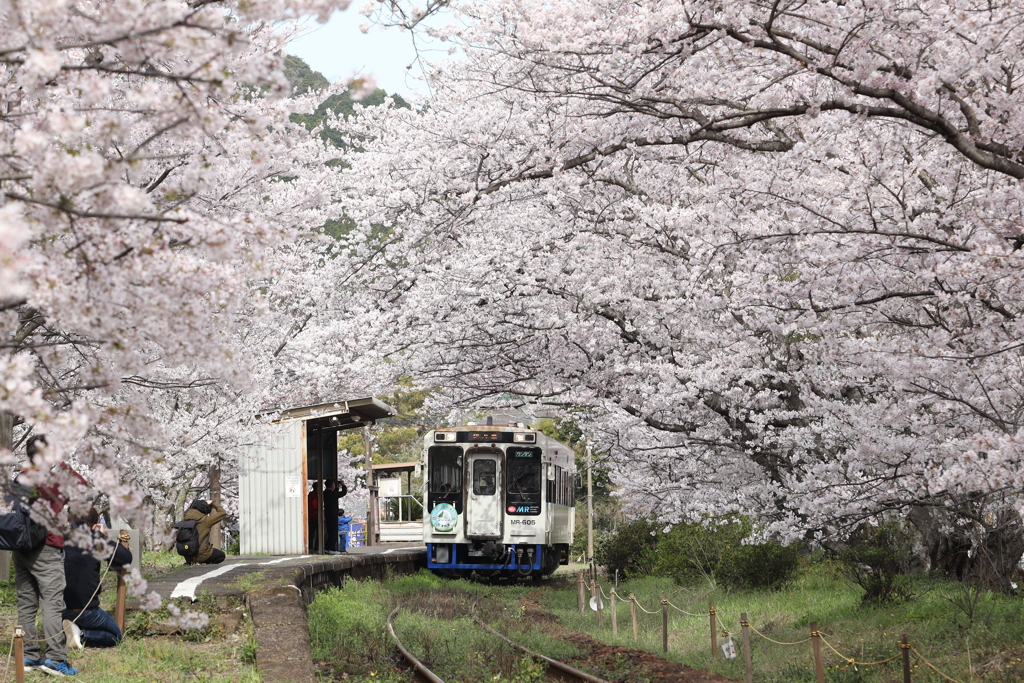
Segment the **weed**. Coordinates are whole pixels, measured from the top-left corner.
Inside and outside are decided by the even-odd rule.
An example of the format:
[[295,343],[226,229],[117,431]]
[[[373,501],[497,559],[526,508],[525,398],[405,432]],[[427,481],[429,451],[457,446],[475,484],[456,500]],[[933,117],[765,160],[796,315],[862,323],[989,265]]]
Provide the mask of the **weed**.
[[265,576],[265,572],[261,570],[245,574],[241,576],[232,583],[233,587],[246,593],[255,590],[262,582]]
[[0,609],[16,608],[16,595],[14,581],[12,580],[0,582]]
[[945,598],[964,616],[969,623],[973,623],[980,614],[983,603],[983,598],[986,593],[978,583],[968,579],[953,583],[950,591],[945,594]]
[[257,643],[254,635],[250,635],[242,641],[238,648],[238,660],[244,664],[248,664],[255,665],[256,661]]

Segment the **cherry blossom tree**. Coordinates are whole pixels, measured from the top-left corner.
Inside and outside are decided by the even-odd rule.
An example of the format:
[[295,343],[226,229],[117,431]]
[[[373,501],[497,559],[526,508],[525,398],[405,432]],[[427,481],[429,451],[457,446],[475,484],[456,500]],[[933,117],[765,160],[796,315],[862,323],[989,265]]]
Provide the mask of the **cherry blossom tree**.
[[444,387],[452,403],[491,402],[506,395],[584,410],[590,436],[617,457],[620,493],[638,511],[656,511],[668,521],[734,511],[756,514],[765,534],[837,539],[862,523],[895,513],[941,536],[961,538],[979,553],[978,573],[1005,587],[1024,549],[1020,520],[1022,391],[1019,268],[1022,227],[1021,27],[1015,2],[917,1],[720,2],[454,3],[457,24],[432,33],[462,48],[466,57],[437,68],[427,109],[360,117],[350,128],[366,150],[350,155],[351,209],[365,227],[352,242],[381,266],[363,271],[394,344],[378,350],[398,370]]
[[323,246],[314,229],[336,214],[340,179],[325,163],[335,155],[316,135],[290,120],[293,113],[313,111],[323,93],[289,98],[283,71],[283,47],[291,33],[276,22],[313,14],[323,19],[346,0],[274,0],[270,2],[93,2],[20,0],[0,3],[0,147],[0,408],[8,423],[0,457],[10,464],[13,448],[31,432],[50,434],[49,463],[71,459],[95,488],[81,495],[105,494],[114,515],[136,517],[146,501],[164,507],[176,481],[190,482],[207,463],[231,461],[253,436],[251,417],[274,396],[316,390],[282,378],[298,357],[287,344],[304,323]]

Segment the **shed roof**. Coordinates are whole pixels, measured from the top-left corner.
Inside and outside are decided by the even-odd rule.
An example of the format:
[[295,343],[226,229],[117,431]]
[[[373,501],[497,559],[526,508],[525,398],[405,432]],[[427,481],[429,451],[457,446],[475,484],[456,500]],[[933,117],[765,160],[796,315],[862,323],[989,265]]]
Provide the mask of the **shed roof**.
[[412,462],[390,463],[373,464],[372,468],[374,472],[397,472],[414,471],[419,464],[420,463],[414,461]]
[[378,420],[398,414],[396,409],[374,397],[366,397],[357,399],[341,400],[306,406],[293,407],[281,410],[276,422],[285,422],[299,420],[318,420],[329,417],[330,428],[341,430],[358,428],[364,424],[371,424]]

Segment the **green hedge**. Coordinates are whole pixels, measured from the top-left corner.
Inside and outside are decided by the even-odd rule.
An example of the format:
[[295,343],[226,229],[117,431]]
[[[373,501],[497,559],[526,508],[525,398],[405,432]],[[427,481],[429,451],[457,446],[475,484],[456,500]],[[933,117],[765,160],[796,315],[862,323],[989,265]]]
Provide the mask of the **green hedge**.
[[750,522],[742,518],[732,518],[713,524],[679,524],[666,530],[654,521],[641,519],[621,526],[602,540],[595,552],[597,562],[612,574],[617,570],[622,577],[651,576],[667,576],[681,585],[701,580],[712,581],[724,588],[747,589],[778,589],[790,582],[797,574],[802,546],[798,544],[785,546],[778,543],[742,544],[751,531]]

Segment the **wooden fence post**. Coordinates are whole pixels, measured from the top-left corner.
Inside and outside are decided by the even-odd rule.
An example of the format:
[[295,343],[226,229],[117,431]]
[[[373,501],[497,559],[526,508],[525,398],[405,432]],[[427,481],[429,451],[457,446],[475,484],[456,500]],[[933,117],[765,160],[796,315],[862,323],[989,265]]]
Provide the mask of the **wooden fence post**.
[[718,660],[717,632],[716,634],[716,612],[713,601],[709,605],[710,630],[711,646],[712,656],[714,660]]
[[908,636],[907,634],[902,634],[900,647],[902,652],[903,674],[904,683],[911,683],[910,646]]
[[668,649],[668,600],[663,595],[661,599],[662,613],[662,629],[663,651],[667,653]]
[[585,592],[584,575],[581,571],[578,576],[578,580],[579,608],[580,614],[584,614],[586,602]]
[[811,622],[810,627],[813,653],[817,683],[825,683],[823,663],[821,653],[820,635],[816,622]]
[[630,605],[632,626],[634,639],[635,643],[638,639],[637,603],[634,593],[630,593],[629,597],[630,599]]
[[594,579],[591,585],[591,594],[595,605],[598,618],[598,627],[603,629],[603,613],[599,585],[596,579]]
[[747,613],[741,613],[741,620],[742,636],[746,675],[746,683],[752,683],[752,661],[750,645],[750,637],[748,617]]
[[614,585],[610,590],[610,600],[611,604],[610,607],[611,611],[612,631],[613,637],[617,637],[618,633],[617,624],[617,605],[618,597]]
[[124,633],[125,627],[126,583],[125,578],[126,569],[122,567],[117,570],[117,584],[115,610],[114,618],[120,630]]
[[13,657],[15,661],[15,677],[16,683],[24,683],[25,678],[24,657],[24,652],[23,648],[24,642],[24,632],[21,626],[15,626],[13,645]]

